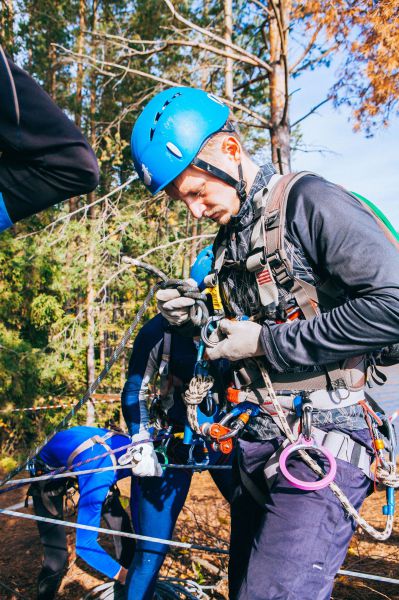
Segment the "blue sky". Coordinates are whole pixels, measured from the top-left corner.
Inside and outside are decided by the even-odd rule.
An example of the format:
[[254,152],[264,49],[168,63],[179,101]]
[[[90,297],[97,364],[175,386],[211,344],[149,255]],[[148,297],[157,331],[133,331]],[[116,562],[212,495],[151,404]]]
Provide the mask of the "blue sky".
[[[373,138],[366,138],[361,132],[353,133],[349,110],[345,108],[335,110],[329,102],[300,124],[305,144],[312,149],[322,147],[329,151],[324,153],[312,152],[295,152],[292,163],[292,170],[310,170],[363,195],[371,200],[380,207],[399,231],[399,117],[393,117],[389,128],[376,130]],[[301,117],[326,97],[327,92],[333,81],[334,69],[321,68],[312,72],[306,73],[292,82],[292,90],[299,90],[292,95],[291,113],[291,123]]]

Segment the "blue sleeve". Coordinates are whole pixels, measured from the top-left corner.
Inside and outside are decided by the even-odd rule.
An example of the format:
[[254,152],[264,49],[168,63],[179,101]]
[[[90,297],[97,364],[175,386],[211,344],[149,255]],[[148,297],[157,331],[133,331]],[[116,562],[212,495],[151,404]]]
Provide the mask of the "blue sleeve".
[[[77,522],[80,524],[89,525],[95,527],[100,527],[101,521],[102,507],[111,486],[115,480],[114,472],[111,471],[84,476],[79,476],[79,485],[80,497],[79,501]],[[97,540],[98,536],[98,532],[77,529],[76,540],[76,552],[79,557],[92,567],[113,580],[122,566],[108,554],[100,545]],[[98,464],[96,464],[90,468],[97,468]]]
[[122,401],[122,411],[130,435],[142,435],[144,440],[148,436],[147,427],[149,420],[147,404],[147,396],[148,384],[158,370],[159,364],[160,349],[163,341],[164,329],[164,320],[161,315],[157,315],[142,327],[135,340],[129,363],[128,376],[124,386],[121,399]]

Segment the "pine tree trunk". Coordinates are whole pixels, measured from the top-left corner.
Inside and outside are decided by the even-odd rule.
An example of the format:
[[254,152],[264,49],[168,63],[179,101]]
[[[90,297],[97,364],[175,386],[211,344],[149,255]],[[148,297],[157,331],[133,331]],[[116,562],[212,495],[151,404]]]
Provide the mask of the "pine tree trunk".
[[[232,4],[232,0],[224,0],[224,20],[225,30],[224,37],[226,41],[230,43],[232,42],[233,20]],[[229,58],[226,58],[225,69],[225,95],[228,100],[233,100],[233,59]]]
[[287,83],[286,63],[284,59],[288,56],[288,33],[287,26],[291,8],[291,0],[281,0],[275,3],[277,15],[270,18],[269,28],[270,62],[273,68],[269,76],[270,110],[272,127],[270,133],[271,137],[272,161],[278,171],[282,174],[290,172],[291,168],[290,130],[288,105],[289,101]]

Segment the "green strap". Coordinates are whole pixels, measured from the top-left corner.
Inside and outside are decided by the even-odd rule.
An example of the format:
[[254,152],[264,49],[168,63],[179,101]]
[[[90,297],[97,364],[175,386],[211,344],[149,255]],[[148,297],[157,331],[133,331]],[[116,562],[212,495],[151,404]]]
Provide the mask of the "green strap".
[[397,241],[399,242],[399,233],[395,229],[386,216],[376,205],[366,198],[355,192],[351,192],[368,206],[375,214],[386,226],[390,231]]

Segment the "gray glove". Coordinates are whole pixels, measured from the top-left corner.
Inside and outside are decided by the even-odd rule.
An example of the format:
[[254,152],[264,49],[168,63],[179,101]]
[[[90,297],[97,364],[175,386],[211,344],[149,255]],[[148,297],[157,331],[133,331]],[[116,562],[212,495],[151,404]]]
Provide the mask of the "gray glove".
[[212,333],[209,340],[218,343],[212,348],[207,348],[207,355],[210,360],[215,360],[221,358],[225,358],[233,362],[246,358],[250,358],[263,355],[265,354],[261,343],[260,336],[262,330],[262,326],[252,321],[233,321],[226,319],[222,319],[217,330]]
[[[167,319],[170,324],[175,325],[182,325],[190,320],[190,312],[191,308],[195,303],[194,299],[181,296],[177,289],[167,289],[163,290],[159,290],[156,295],[158,309],[163,316]],[[197,287],[197,283],[192,278],[185,281],[190,287]]]

